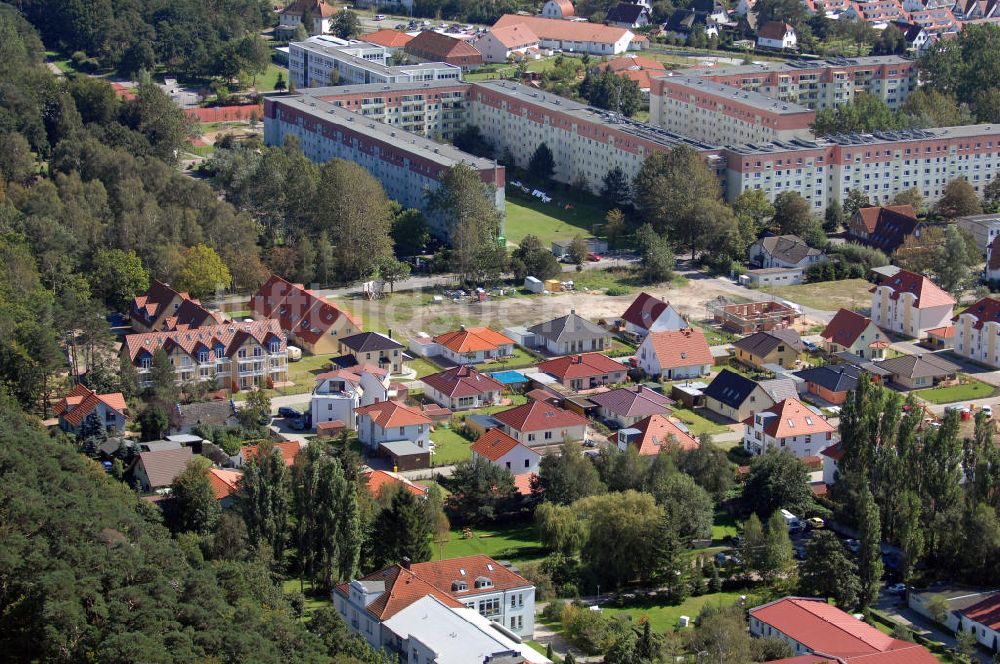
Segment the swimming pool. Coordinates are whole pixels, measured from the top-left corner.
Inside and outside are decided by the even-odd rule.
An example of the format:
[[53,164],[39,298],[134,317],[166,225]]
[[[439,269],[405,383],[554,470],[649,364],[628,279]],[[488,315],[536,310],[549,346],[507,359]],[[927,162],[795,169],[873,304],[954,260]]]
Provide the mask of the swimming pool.
[[496,380],[503,384],[507,385],[527,382],[527,379],[524,375],[517,371],[511,370],[504,370],[506,371],[491,372],[490,375]]

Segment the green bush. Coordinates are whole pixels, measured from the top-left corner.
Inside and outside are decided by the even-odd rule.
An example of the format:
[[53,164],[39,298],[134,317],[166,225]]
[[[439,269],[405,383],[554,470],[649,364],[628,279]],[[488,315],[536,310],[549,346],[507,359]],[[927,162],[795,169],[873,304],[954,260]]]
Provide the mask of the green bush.
[[605,290],[607,296],[622,296],[630,294],[632,291],[631,289],[625,286],[614,286],[609,288]]

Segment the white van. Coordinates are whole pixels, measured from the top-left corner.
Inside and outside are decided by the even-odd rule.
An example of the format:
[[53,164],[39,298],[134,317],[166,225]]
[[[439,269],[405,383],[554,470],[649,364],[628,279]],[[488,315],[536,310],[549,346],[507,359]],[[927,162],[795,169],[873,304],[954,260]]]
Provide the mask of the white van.
[[287,345],[287,356],[289,361],[297,361],[301,360],[302,356],[302,350],[298,347],[291,345]]
[[798,517],[786,509],[781,509],[780,512],[785,521],[787,526],[790,531],[797,531],[802,529],[802,524]]

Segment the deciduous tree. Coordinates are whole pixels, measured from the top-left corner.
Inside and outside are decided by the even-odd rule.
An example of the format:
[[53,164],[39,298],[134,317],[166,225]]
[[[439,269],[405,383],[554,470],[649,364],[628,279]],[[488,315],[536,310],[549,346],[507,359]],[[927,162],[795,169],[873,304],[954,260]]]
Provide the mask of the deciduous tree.
[[958,217],[978,214],[982,213],[982,207],[973,187],[964,177],[958,177],[948,182],[935,206],[935,212],[948,219],[953,219]]
[[581,447],[577,444],[567,442],[563,444],[559,454],[544,455],[540,463],[538,477],[532,480],[532,490],[542,495],[547,501],[559,504],[569,504],[583,497],[606,492],[606,488],[601,481],[594,466],[581,452]]
[[185,532],[210,533],[215,526],[221,514],[220,505],[209,477],[209,471],[212,465],[210,460],[202,456],[194,456],[185,469],[174,479],[171,488],[173,523],[176,531]]
[[230,287],[232,283],[232,278],[228,268],[216,251],[203,243],[182,251],[181,264],[176,276],[176,287],[190,293],[195,297],[202,297]]
[[860,584],[855,563],[848,555],[844,546],[836,535],[829,531],[824,530],[815,532],[806,546],[806,556],[801,568],[799,582],[799,592],[806,596],[815,596],[833,598],[839,608],[849,612],[857,607]]

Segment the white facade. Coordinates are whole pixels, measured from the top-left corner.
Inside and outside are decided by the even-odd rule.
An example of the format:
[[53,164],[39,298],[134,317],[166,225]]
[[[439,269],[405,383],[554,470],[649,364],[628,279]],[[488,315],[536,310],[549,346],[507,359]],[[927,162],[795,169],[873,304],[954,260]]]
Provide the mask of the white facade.
[[[318,15],[313,17],[312,25],[305,28],[310,35],[323,35],[330,32],[332,24],[332,17],[325,17]],[[295,30],[302,22],[303,16],[296,14],[281,13],[279,17],[279,30],[284,31],[286,34]]]
[[978,215],[958,218],[956,222],[959,228],[969,231],[973,236],[978,247],[985,253],[988,247],[997,236],[1000,235],[1000,214],[991,214],[989,215]]
[[797,36],[794,30],[789,25],[780,39],[757,36],[757,47],[779,49],[794,49],[797,45]]
[[425,384],[424,390],[424,394],[430,398],[439,405],[454,411],[466,410],[496,405],[500,403],[500,392],[491,391],[483,392],[474,395],[466,396],[450,396],[437,390],[435,388]]
[[558,427],[550,429],[523,432],[513,428],[506,424],[501,424],[502,430],[516,440],[530,446],[559,445],[566,440],[574,442],[582,442],[586,437],[587,424],[583,424],[566,427]]
[[977,317],[969,313],[962,313],[958,317],[955,327],[955,337],[953,351],[961,357],[993,367],[1000,368],[1000,322],[993,320],[985,320],[979,330],[975,328]]
[[565,13],[569,15],[564,15],[564,9],[568,4],[570,9],[572,9],[572,4],[564,0],[561,3],[556,0],[547,0],[544,5],[541,13],[543,17],[553,19],[566,19],[573,15],[572,11]]
[[[482,457],[494,465],[509,470],[513,475],[530,474],[534,474],[538,472],[541,455],[537,452],[523,444],[519,444],[507,453],[496,460],[489,459],[488,457]],[[473,458],[480,458],[479,454],[473,451]]]
[[513,344],[499,344],[495,348],[459,353],[443,345],[438,344],[439,355],[458,365],[477,364],[492,359],[500,357],[507,357],[513,355]]
[[637,350],[638,365],[648,376],[661,377],[668,380],[673,380],[706,376],[710,373],[712,364],[695,364],[664,367],[655,349],[650,336],[647,335]]
[[658,332],[678,330],[688,327],[688,323],[674,307],[669,302],[667,306],[651,324],[646,328],[625,320],[625,333],[642,338],[647,336],[649,332]]
[[914,338],[923,338],[927,330],[949,325],[953,312],[953,304],[919,308],[915,306],[916,296],[909,292],[900,292],[897,299],[892,299],[893,289],[888,286],[877,286],[872,296],[871,309],[873,321],[878,327]]
[[349,430],[357,430],[357,417],[354,412],[354,408],[388,400],[393,396],[389,389],[390,380],[388,375],[381,379],[365,371],[360,371],[356,382],[344,377],[332,377],[321,380],[313,391],[310,403],[313,427],[322,422],[342,421]]
[[[752,425],[745,425],[743,443],[745,449],[753,454],[762,454],[771,450],[782,451],[787,450],[791,452],[799,459],[816,455],[834,443],[832,432],[778,437],[769,436],[764,430],[768,413],[755,413]],[[817,420],[822,416],[816,415]]]
[[510,57],[523,53],[529,49],[536,49],[540,48],[540,42],[536,37],[533,41],[510,45],[504,43],[500,40],[492,32],[488,32],[475,43],[475,47],[482,55],[485,63],[506,63]]
[[340,40],[330,37],[318,37],[306,42],[294,42],[289,44],[289,79],[296,88],[329,86],[335,82],[340,85],[431,81],[442,80],[461,80],[461,68],[442,62],[400,66],[388,66],[387,59],[392,55],[389,49],[382,46],[365,42]]
[[384,429],[376,424],[369,415],[358,414],[358,437],[360,442],[373,450],[377,449],[380,443],[403,441],[409,441],[424,449],[428,448],[430,427],[428,424],[417,424],[398,427],[391,427]]

